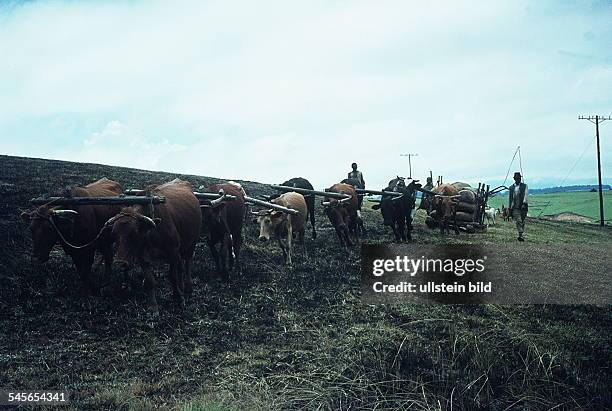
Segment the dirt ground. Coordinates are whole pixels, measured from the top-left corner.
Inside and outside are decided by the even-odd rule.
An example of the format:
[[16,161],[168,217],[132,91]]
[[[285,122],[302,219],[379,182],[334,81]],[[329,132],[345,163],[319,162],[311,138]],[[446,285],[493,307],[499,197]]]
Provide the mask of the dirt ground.
[[[427,409],[503,409],[514,408],[609,409],[612,401],[609,388],[611,356],[611,314],[610,305],[555,305],[553,300],[541,305],[465,305],[365,304],[361,299],[359,247],[348,250],[339,247],[332,229],[321,213],[317,214],[318,239],[313,242],[307,233],[307,256],[297,250],[293,270],[282,268],[279,248],[254,241],[258,228],[248,223],[242,265],[226,283],[214,277],[209,252],[203,243],[197,247],[195,266],[195,289],[185,313],[175,311],[164,274],[160,274],[160,321],[146,322],[146,302],[141,291],[132,296],[118,294],[85,298],[78,295],[78,279],[69,260],[58,247],[46,265],[34,268],[29,262],[30,241],[27,229],[17,216],[31,197],[72,184],[85,184],[104,176],[121,181],[126,188],[172,180],[176,175],[111,167],[1,156],[0,242],[0,388],[68,390],[72,398],[71,409],[379,409],[402,408]],[[500,221],[482,234],[442,235],[425,227],[420,212],[415,223],[414,244],[473,244],[493,250],[505,276],[519,276],[528,294],[539,295],[541,283],[550,295],[563,296],[562,290],[580,286],[587,290],[610,288],[612,232],[587,225],[529,219],[525,244],[516,242],[513,223]],[[379,213],[364,209],[369,243],[390,243],[391,233],[382,226]],[[269,189],[256,183],[245,183],[246,192],[256,197]],[[210,184],[218,179],[180,175],[196,185]]]

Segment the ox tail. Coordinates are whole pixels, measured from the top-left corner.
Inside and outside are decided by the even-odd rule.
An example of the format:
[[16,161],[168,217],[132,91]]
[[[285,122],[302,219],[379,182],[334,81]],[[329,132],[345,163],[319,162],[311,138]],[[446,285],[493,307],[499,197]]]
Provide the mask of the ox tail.
[[230,252],[233,260],[234,258],[234,261],[236,257],[234,247],[234,242],[232,234],[230,232],[229,236],[230,242]]

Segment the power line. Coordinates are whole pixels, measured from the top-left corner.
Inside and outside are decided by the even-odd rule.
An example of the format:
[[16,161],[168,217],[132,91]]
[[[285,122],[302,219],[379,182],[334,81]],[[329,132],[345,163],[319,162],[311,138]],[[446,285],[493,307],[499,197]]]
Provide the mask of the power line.
[[[567,179],[571,174],[577,165],[582,159],[587,151],[591,146],[593,142],[596,138],[594,135],[593,139],[590,140],[585,148],[573,165],[565,177],[559,185],[559,186],[563,186],[563,185]],[[552,203],[548,202],[545,207],[543,207],[538,216],[539,217],[543,214],[544,210]]]
[[612,120],[612,117],[609,116],[607,117],[596,115],[594,116],[579,116],[579,119],[587,120],[595,124],[596,128],[597,152],[598,179],[599,191],[600,220],[600,226],[604,226],[605,223],[604,218],[603,197],[602,186],[601,168],[600,151],[599,126],[599,124],[607,120]]
[[[505,177],[504,181],[502,185],[505,186],[507,180],[513,163],[515,158],[517,154],[520,150],[520,146],[518,146],[514,153],[514,154],[510,163],[508,167],[507,173]],[[522,165],[521,167],[521,174],[522,172]]]

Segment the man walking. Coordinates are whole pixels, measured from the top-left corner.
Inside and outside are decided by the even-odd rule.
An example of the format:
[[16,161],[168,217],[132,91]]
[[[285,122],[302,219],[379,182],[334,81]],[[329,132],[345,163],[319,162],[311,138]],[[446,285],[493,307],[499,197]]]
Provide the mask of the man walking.
[[521,176],[520,172],[514,172],[514,179],[515,183],[509,187],[509,209],[510,215],[513,219],[515,221],[518,232],[518,241],[522,242],[524,239],[523,235],[524,231],[525,220],[528,210],[528,188],[526,184],[521,182]]

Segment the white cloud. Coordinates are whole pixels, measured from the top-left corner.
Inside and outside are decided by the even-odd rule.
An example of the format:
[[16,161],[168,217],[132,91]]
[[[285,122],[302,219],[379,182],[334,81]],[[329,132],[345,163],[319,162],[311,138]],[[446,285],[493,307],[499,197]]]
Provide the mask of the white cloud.
[[[564,176],[593,131],[576,119],[577,114],[612,111],[610,94],[612,61],[603,48],[612,40],[607,12],[586,13],[577,8],[517,2],[373,2],[164,2],[34,2],[0,13],[0,55],[9,56],[0,67],[0,135],[48,135],[50,157],[276,182],[300,174],[322,188],[344,177],[352,160],[359,162],[370,184],[381,187],[394,174],[407,174],[407,165],[400,152],[419,152],[413,166],[423,180],[430,169],[453,180],[503,179],[516,145],[523,147],[525,174],[553,181]],[[0,148],[14,154],[39,155],[42,146],[24,137],[20,142],[0,143]],[[576,168],[576,177],[587,179],[593,175],[590,162]],[[60,152],[50,142],[71,139]],[[53,126],[59,116],[67,124],[64,129]],[[603,147],[604,157],[611,155],[609,145]]]
[[165,169],[164,158],[175,153],[185,152],[188,148],[183,145],[169,142],[168,140],[154,141],[142,135],[137,131],[132,129],[118,120],[113,120],[108,122],[102,130],[93,133],[84,140],[81,147],[75,150],[57,152],[58,159],[72,161],[98,163],[102,162],[120,166],[159,170]]

